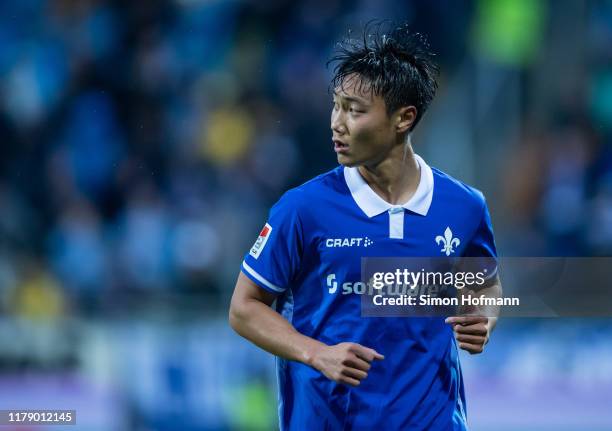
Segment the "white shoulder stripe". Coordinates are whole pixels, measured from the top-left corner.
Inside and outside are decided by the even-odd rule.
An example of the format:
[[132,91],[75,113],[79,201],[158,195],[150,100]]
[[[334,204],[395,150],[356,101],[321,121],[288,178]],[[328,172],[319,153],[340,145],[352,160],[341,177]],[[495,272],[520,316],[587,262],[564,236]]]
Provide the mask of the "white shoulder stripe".
[[259,274],[246,263],[246,261],[243,261],[242,265],[245,270],[252,276],[257,280],[270,289],[275,291],[281,293],[285,291],[285,289],[279,287],[271,283]]

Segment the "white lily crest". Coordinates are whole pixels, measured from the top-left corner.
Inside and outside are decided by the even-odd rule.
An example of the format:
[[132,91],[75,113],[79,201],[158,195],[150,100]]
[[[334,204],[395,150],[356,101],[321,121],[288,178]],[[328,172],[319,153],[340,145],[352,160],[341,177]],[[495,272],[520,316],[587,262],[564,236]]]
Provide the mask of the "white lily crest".
[[449,226],[444,232],[444,237],[440,235],[436,236],[435,241],[437,245],[443,244],[443,249],[442,247],[441,252],[445,252],[446,256],[450,256],[450,254],[455,252],[454,247],[458,247],[460,244],[460,240],[457,238],[453,238],[453,234]]

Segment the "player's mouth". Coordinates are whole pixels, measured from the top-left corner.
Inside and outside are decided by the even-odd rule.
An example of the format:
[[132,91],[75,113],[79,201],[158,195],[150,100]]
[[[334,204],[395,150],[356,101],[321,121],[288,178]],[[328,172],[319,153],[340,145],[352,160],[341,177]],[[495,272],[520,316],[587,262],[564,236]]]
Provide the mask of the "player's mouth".
[[334,151],[337,153],[344,153],[348,151],[349,147],[349,145],[341,141],[337,140],[333,140],[334,146]]

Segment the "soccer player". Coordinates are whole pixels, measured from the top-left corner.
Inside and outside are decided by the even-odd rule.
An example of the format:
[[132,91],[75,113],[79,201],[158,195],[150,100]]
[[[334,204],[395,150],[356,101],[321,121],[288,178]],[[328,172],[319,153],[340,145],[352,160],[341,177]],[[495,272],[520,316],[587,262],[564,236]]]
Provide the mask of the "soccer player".
[[[360,281],[362,256],[463,256],[494,257],[496,252],[489,214],[482,193],[430,166],[412,150],[411,134],[435,96],[437,69],[424,37],[400,26],[383,35],[381,29],[365,29],[363,38],[344,41],[332,61],[336,61],[331,119],[332,143],[340,166],[288,192],[274,205],[257,240],[244,259],[231,302],[230,323],[234,330],[261,348],[277,356],[280,430],[467,430],[464,390],[457,347],[472,353],[481,353],[495,324],[496,314],[490,310],[481,315],[442,317],[361,317],[361,293],[347,288]],[[479,293],[498,297],[502,291],[497,278]]]

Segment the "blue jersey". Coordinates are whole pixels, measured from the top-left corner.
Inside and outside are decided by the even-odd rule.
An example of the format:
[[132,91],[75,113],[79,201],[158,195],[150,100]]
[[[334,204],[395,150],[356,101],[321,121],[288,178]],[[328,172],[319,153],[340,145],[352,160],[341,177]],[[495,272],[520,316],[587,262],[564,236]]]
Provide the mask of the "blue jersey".
[[[391,205],[378,196],[362,178],[357,168],[339,167],[287,192],[270,211],[269,219],[242,264],[242,272],[263,289],[278,294],[276,308],[299,332],[329,345],[345,342],[355,342],[374,349],[385,356],[385,360],[373,362],[367,378],[354,388],[331,381],[316,370],[302,363],[277,359],[280,428],[284,431],[325,430],[466,430],[466,407],[458,351],[451,327],[440,317],[361,317],[360,291],[350,289],[351,284],[361,281],[361,257],[380,256],[495,256],[496,252],[489,214],[482,193],[427,165],[419,156],[415,156],[420,168],[420,181],[414,196],[405,205]],[[441,247],[435,238],[449,234],[455,240],[450,247]]]

